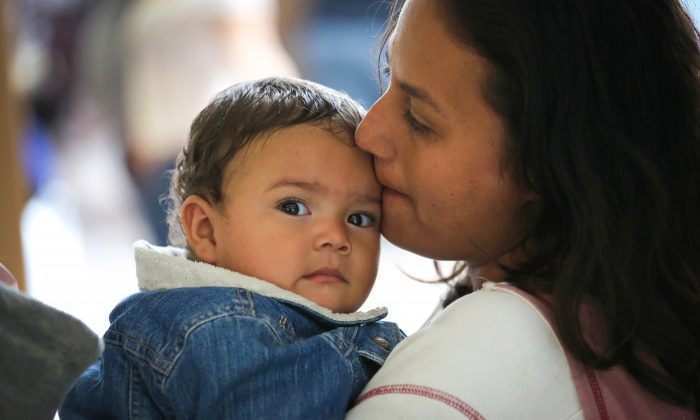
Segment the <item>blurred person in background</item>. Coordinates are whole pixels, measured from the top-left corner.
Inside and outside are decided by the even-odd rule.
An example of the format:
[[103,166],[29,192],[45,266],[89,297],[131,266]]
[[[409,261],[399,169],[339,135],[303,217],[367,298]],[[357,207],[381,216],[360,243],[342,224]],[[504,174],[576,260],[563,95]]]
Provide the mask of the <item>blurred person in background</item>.
[[150,225],[154,228],[157,243],[165,244],[167,240],[167,228],[160,199],[167,191],[168,179],[164,172],[171,168],[171,163],[186,141],[190,122],[199,110],[222,88],[238,81],[273,75],[297,75],[296,67],[279,40],[276,23],[276,2],[272,0],[142,0],[134,3],[126,12],[122,28],[124,44],[124,97],[123,101],[124,137],[129,170],[139,189]]
[[[26,161],[44,173],[23,213],[22,233],[29,292],[42,301],[70,311],[99,332],[105,327],[106,311],[121,298],[134,291],[131,282],[118,281],[134,271],[130,248],[135,238],[145,238],[161,244],[165,241],[165,213],[158,199],[167,192],[167,180],[163,172],[187,138],[187,123],[220,88],[240,80],[274,74],[295,75],[297,70],[278,39],[275,1],[217,0],[206,1],[118,0],[106,2],[29,0],[13,2],[18,39],[14,61],[14,83],[23,87],[20,94],[27,99],[27,120],[39,121],[46,138],[45,157],[30,156]],[[32,132],[25,128],[24,141]]]
[[375,0],[279,0],[280,14],[280,30],[284,44],[298,65],[300,73],[303,77],[346,92],[365,106],[369,106],[379,98],[379,92],[373,55],[388,16],[389,3]]
[[164,212],[159,204],[160,195],[167,191],[165,171],[187,138],[188,122],[215,93],[234,82],[272,75],[297,75],[296,67],[279,40],[277,28],[277,3],[273,0],[121,0],[106,2],[66,1],[28,2],[19,2],[18,14],[23,17],[16,73],[30,104],[24,146],[26,167],[35,190],[54,175],[58,150],[66,142],[80,143],[80,159],[85,159],[85,143],[92,137],[110,137],[123,151],[129,172],[144,202],[143,209],[158,241],[164,243],[165,235]]
[[77,41],[82,23],[89,13],[90,2],[78,0],[70,1],[52,1],[24,0],[5,4],[9,31],[13,39],[10,75],[12,86],[21,98],[19,129],[22,161],[31,195],[42,188],[55,174],[62,122],[67,118],[77,82]]

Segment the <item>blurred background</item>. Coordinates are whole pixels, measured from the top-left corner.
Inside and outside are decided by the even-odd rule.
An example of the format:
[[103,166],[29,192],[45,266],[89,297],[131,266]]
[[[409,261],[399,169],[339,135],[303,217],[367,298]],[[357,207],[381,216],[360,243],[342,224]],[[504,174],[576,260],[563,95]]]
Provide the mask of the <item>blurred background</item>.
[[[380,95],[376,75],[376,46],[380,40],[389,7],[385,1],[367,0],[4,0],[1,7],[2,43],[0,47],[0,198],[0,260],[18,276],[21,288],[34,297],[79,318],[100,335],[107,329],[109,312],[121,299],[137,291],[132,245],[139,238],[166,245],[165,213],[160,201],[168,186],[167,172],[186,139],[191,120],[216,92],[235,82],[272,75],[301,76],[341,90],[369,107]],[[445,289],[443,284],[427,284],[409,279],[405,273],[425,279],[435,278],[434,263],[383,242],[379,276],[375,288],[363,309],[388,305],[391,318],[409,334],[419,328],[435,307]]]

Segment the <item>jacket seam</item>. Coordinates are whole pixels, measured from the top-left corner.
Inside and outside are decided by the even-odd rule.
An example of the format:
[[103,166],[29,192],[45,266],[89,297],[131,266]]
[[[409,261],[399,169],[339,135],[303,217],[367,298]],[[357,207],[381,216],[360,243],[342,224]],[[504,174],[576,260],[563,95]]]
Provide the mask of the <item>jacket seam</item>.
[[167,382],[170,378],[170,374],[173,372],[181,357],[185,352],[188,346],[189,338],[194,331],[204,325],[216,320],[230,317],[231,318],[243,318],[258,322],[264,325],[269,332],[273,335],[278,342],[283,342],[280,337],[267,319],[254,317],[248,315],[236,314],[221,314],[221,315],[204,320],[195,324],[189,329],[185,335],[184,344],[179,352],[177,352],[170,365],[168,374],[164,376],[160,382],[159,388],[164,395],[167,395],[166,386],[167,388]]
[[[183,335],[183,343],[181,348],[170,358],[163,355],[161,351],[157,350],[151,345],[124,333],[111,330],[110,334],[118,335],[125,340],[122,341],[104,338],[105,344],[109,344],[121,348],[126,352],[143,361],[156,372],[164,377],[168,377],[171,373],[175,365],[187,347],[190,336],[195,330],[204,325],[219,319],[228,317],[248,319],[260,322],[272,333],[278,343],[284,343],[284,340],[267,319],[255,317],[248,314],[234,313],[222,313],[201,320],[190,326]],[[145,352],[126,346],[130,341],[141,348],[146,348],[153,356],[146,355]],[[163,366],[158,366],[157,360],[162,362]]]

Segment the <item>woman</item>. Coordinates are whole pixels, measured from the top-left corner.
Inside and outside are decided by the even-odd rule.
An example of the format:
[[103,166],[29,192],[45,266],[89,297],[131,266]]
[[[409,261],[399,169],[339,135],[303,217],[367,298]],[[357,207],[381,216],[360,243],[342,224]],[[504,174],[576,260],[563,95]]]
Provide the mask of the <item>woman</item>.
[[430,258],[461,261],[445,311],[395,349],[348,415],[352,418],[697,418],[700,407],[700,153],[700,59],[697,31],[677,0],[408,0],[390,25],[386,45],[390,84],[357,131],[357,144],[375,155],[375,171],[383,186],[383,234],[395,244]]

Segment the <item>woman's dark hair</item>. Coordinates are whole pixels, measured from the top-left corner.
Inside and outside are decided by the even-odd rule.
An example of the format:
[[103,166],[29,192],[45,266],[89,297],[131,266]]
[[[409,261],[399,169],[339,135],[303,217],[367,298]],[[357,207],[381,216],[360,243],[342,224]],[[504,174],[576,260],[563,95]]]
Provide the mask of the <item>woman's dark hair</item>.
[[[559,337],[572,355],[587,366],[603,369],[619,363],[651,393],[671,403],[700,410],[700,56],[697,30],[678,0],[436,0],[436,4],[455,39],[472,48],[491,63],[491,71],[484,88],[484,98],[504,120],[510,140],[510,162],[519,181],[539,197],[539,212],[522,244],[528,256],[526,264],[508,270],[508,281],[531,293],[552,293],[554,318]],[[592,298],[601,307],[609,342],[602,352],[595,352],[583,337],[579,314],[581,303]],[[660,372],[638,355],[644,352],[655,356],[669,375]],[[460,284],[453,295],[468,293],[470,287]],[[386,34],[390,34],[396,22],[394,13]]]
[[354,133],[365,113],[364,108],[345,94],[315,83],[299,79],[274,77],[234,85],[218,94],[197,116],[192,123],[188,142],[178,157],[171,178],[168,207],[169,240],[172,245],[186,246],[181,224],[181,210],[184,199],[192,195],[199,195],[214,205],[223,201],[223,184],[227,166],[237,153],[253,141],[263,138],[277,130],[301,124],[316,124],[336,134],[346,133],[354,147]]

